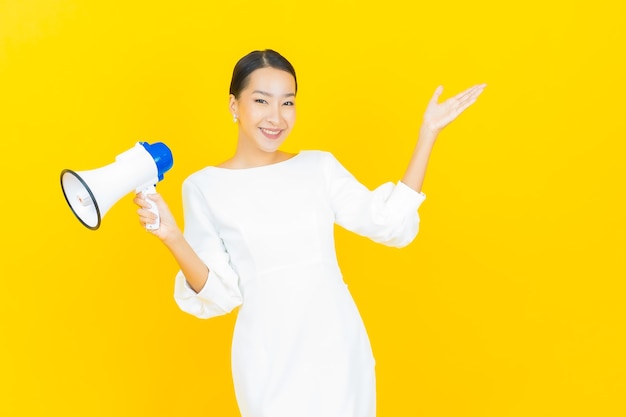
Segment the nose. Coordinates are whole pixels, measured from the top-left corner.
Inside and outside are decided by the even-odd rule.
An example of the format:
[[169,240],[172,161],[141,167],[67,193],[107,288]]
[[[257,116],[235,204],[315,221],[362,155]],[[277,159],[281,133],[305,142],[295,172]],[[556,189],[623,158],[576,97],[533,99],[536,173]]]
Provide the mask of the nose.
[[268,111],[266,116],[266,120],[274,125],[276,125],[280,124],[281,114],[281,110],[279,105],[274,104],[270,106],[269,105]]

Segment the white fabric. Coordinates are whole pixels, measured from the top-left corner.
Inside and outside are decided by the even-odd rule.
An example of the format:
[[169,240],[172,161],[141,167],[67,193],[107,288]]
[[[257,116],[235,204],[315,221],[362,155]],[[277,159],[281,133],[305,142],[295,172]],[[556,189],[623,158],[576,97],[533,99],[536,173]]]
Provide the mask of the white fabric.
[[205,286],[198,294],[189,287],[181,272],[176,278],[175,297],[181,309],[200,318],[207,318],[227,313],[240,305],[232,343],[232,369],[237,399],[242,417],[375,417],[375,385],[374,360],[366,331],[354,302],[344,282],[336,260],[333,232],[334,223],[384,244],[401,247],[410,243],[417,234],[419,221],[417,209],[425,197],[400,182],[396,185],[388,182],[372,192],[361,184],[329,153],[320,151],[304,151],[290,159],[273,165],[240,170],[208,167],[190,176],[183,184],[185,220],[185,236],[211,271]]

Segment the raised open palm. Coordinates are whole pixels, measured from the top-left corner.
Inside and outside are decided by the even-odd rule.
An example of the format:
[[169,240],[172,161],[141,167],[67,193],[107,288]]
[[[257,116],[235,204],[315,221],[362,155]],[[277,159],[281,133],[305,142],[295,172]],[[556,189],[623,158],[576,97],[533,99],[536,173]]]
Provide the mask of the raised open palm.
[[441,103],[438,103],[439,98],[443,91],[443,86],[437,87],[430,101],[424,114],[424,124],[434,131],[439,131],[454,120],[466,109],[473,104],[485,88],[486,84],[478,84],[448,99]]

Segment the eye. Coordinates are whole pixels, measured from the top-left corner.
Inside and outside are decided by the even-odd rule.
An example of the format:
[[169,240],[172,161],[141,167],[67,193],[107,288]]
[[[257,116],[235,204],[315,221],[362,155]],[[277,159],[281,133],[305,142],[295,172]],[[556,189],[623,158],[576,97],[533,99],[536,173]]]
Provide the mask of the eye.
[[288,101],[284,103],[283,104],[283,105],[288,106],[293,106],[296,104],[292,101]]
[[256,100],[255,98],[255,102],[261,104],[266,104],[267,102],[266,100],[261,98],[257,98]]

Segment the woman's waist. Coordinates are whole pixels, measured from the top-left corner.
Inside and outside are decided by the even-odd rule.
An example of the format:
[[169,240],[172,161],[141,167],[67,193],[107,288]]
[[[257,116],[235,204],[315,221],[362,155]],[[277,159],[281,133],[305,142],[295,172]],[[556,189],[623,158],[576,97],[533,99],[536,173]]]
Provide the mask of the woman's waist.
[[319,260],[305,263],[287,264],[259,271],[241,272],[239,285],[245,300],[246,296],[251,296],[255,295],[264,296],[275,294],[281,294],[297,296],[308,291],[314,291],[338,285],[345,286],[341,272],[336,262]]

